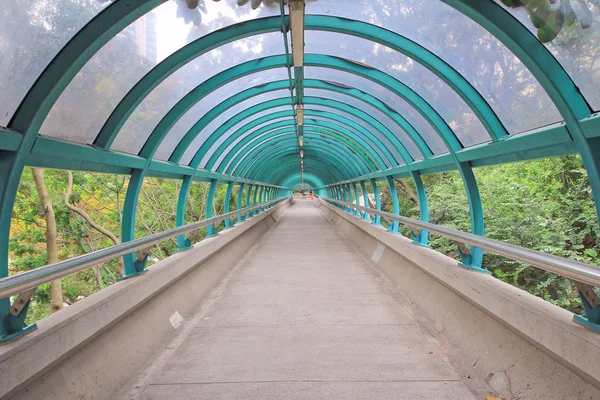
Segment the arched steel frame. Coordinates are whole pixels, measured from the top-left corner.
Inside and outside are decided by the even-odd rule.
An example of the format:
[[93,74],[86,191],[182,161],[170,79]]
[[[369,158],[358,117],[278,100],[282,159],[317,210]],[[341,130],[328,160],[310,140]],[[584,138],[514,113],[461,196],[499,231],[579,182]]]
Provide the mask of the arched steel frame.
[[[243,153],[254,144],[258,143],[261,141],[287,133],[295,134],[293,121],[282,121],[266,126],[264,130],[257,130],[245,136],[234,146],[230,145],[234,138],[228,138],[227,143],[221,143],[215,151],[208,151],[212,156],[203,167],[207,169],[215,168],[216,171],[220,171],[229,160],[236,155]],[[319,123],[305,119],[303,132],[306,134],[310,133],[324,135],[338,138],[338,140],[342,140],[357,150],[367,153],[372,162],[378,166],[379,170],[383,170],[389,166],[381,157],[377,151],[381,148],[375,148],[361,137],[346,129],[335,124],[328,123],[323,121]],[[216,154],[223,155],[222,161],[218,161]]]
[[[317,132],[310,130],[304,130],[305,141],[309,139],[308,143],[313,143],[313,139],[316,141],[322,137],[330,138],[329,144],[332,141],[350,149],[354,153],[358,154],[362,160],[367,163],[371,171],[378,171],[383,169],[379,167],[384,164],[377,161],[376,154],[349,140],[345,140],[339,137],[334,133],[324,132]],[[276,146],[281,144],[291,138],[296,145],[297,139],[294,132],[287,129],[272,132],[256,139],[247,146],[246,151],[241,151],[231,164],[238,165],[248,152],[259,149],[263,146]]]
[[[83,169],[113,171],[130,171],[132,176],[124,209],[123,240],[132,240],[138,192],[144,178],[150,174],[169,174],[183,178],[188,189],[194,179],[211,179],[211,190],[222,180],[233,184],[238,178],[216,173],[158,163],[152,159],[160,140],[146,142],[140,154],[141,159],[110,153],[108,149],[120,129],[136,107],[159,83],[190,60],[231,41],[258,34],[282,30],[279,17],[259,19],[227,27],[209,34],[185,46],[161,62],[136,84],[119,104],[106,122],[95,142],[97,149],[86,149],[39,137],[38,132],[53,105],[75,76],[97,51],[125,27],[167,0],[118,0],[109,5],[77,33],[62,49],[35,82],[12,117],[7,127],[0,130],[3,141],[0,154],[0,277],[8,275],[8,238],[14,200],[23,168],[27,165],[52,167],[78,165]],[[441,0],[478,23],[497,38],[518,57],[540,83],[564,119],[564,125],[549,128],[551,138],[544,138],[540,135],[501,141],[481,155],[478,148],[466,152],[440,116],[424,104],[415,107],[437,131],[448,149],[451,162],[438,156],[430,160],[423,150],[423,143],[405,123],[401,114],[396,118],[426,158],[417,162],[405,152],[401,153],[407,165],[361,176],[353,176],[338,170],[329,178],[338,184],[322,187],[340,195],[340,188],[345,184],[384,178],[389,182],[394,175],[412,175],[417,185],[422,219],[427,215],[425,194],[420,177],[420,173],[448,168],[458,169],[462,175],[470,205],[472,232],[483,235],[483,214],[471,166],[529,157],[578,152],[581,156],[591,184],[597,211],[600,216],[600,138],[596,131],[597,118],[572,80],[551,53],[520,23],[496,3],[476,0]],[[366,23],[333,17],[306,15],[305,29],[320,30],[352,35],[376,42],[406,55],[426,67],[456,91],[480,119],[493,141],[507,137],[506,131],[489,105],[467,80],[440,58],[416,43],[400,35]],[[286,174],[271,174],[269,183],[240,182],[256,187],[276,189],[277,182],[286,181]],[[320,168],[305,166],[317,176],[327,176],[321,168],[330,168],[331,164],[312,156],[306,159]],[[482,254],[473,248],[469,255],[462,254],[464,263],[477,269],[480,264]],[[140,272],[132,253],[126,259],[127,277]],[[80,150],[78,153],[57,157],[51,153],[55,148]],[[0,304],[0,319],[8,316],[9,299],[1,299]],[[361,65],[365,77],[381,75],[380,71]],[[522,149],[524,144],[527,150],[518,156],[506,156],[515,149]],[[336,60],[337,66],[354,64],[347,60]],[[333,59],[319,60],[335,69]],[[372,124],[379,133],[385,132],[387,128]],[[200,162],[198,152],[191,166]],[[318,99],[333,107],[332,100]],[[186,191],[182,189],[179,197],[185,199]],[[312,98],[301,98],[307,105]],[[183,154],[182,148],[176,149],[176,154]],[[290,165],[288,175],[295,173]],[[289,21],[285,18],[284,29]]]

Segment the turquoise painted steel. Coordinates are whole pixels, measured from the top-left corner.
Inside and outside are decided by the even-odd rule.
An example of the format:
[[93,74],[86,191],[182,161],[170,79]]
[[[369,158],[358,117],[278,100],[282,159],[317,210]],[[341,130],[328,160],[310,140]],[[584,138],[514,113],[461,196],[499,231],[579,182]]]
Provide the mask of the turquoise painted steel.
[[[299,166],[299,161],[298,150],[292,138],[276,150],[271,151],[267,148],[259,148],[254,153],[247,155],[235,172],[240,171],[238,175],[252,179],[264,176],[265,169],[268,165],[278,162],[273,158],[264,158],[265,155],[274,156],[290,155],[295,156]],[[331,158],[331,161],[335,161],[332,165],[338,170],[343,172],[341,176],[352,176],[360,171],[368,170],[367,164],[361,161],[357,156],[353,156],[348,152],[335,147],[328,143],[321,141],[318,146],[314,144],[308,146],[304,145],[305,153],[305,157],[316,154]],[[273,168],[265,171],[273,173],[277,171]],[[258,168],[254,172],[252,167],[255,163]],[[311,150],[310,154],[306,154],[306,150]],[[352,164],[351,159],[358,162]],[[260,167],[261,163],[264,166]]]
[[[361,179],[360,184],[363,195],[364,207],[369,208],[370,208],[368,193],[366,189],[365,181]],[[369,219],[369,215],[368,213],[364,213],[362,217],[363,219],[367,220]]]
[[[302,174],[298,170],[294,171],[283,180],[279,186],[285,187],[289,188],[289,187],[293,188],[297,184],[302,183]],[[325,185],[321,178],[314,174],[305,171],[304,176],[304,180],[311,184],[314,188]]]
[[[387,165],[393,164],[398,166],[399,162],[394,157],[386,146],[380,140],[374,140],[371,134],[363,127],[337,114],[327,112],[305,109],[305,116],[313,116],[333,121],[332,126],[341,126],[337,130],[344,132],[347,127],[361,134],[356,136],[373,143],[386,157],[388,161]],[[252,136],[246,133],[260,125],[285,116],[291,116],[291,112],[277,112],[254,120],[230,135],[237,138],[242,137],[244,138],[232,148],[217,170],[219,172],[231,173],[229,169],[225,170],[231,157],[233,157],[232,153],[237,154],[248,142]],[[256,129],[253,133],[257,135],[270,131],[270,126],[273,130],[287,125],[294,126],[293,122],[289,121],[281,121]],[[309,124],[314,120],[308,119],[305,121]],[[318,125],[325,121],[316,121]]]
[[[244,208],[242,202],[242,200],[244,192],[245,183],[241,183],[238,193],[237,200],[237,210]],[[243,213],[239,213],[237,217],[237,221],[242,223],[245,219],[245,215],[244,217]],[[250,186],[249,185],[248,191],[250,190]]]
[[[345,185],[341,185],[344,198],[344,200],[346,203],[350,203],[352,201],[352,197],[351,192],[348,186],[348,184],[343,184]],[[351,212],[351,209],[348,207],[344,207],[345,211],[350,212]]]
[[[311,162],[305,165],[305,172],[313,171],[328,182],[334,182],[342,180],[343,176],[339,170],[338,171],[339,166],[337,166],[330,161],[317,158],[313,158],[309,156],[304,158]],[[294,153],[290,153],[286,157],[274,162],[273,160],[269,162],[272,171],[277,166],[277,171],[270,173],[272,181],[280,181],[282,180],[291,173],[299,171],[298,162],[298,156]],[[269,171],[268,167],[266,165],[264,170]]]
[[[275,163],[271,162],[272,166],[271,167],[267,166],[261,167],[261,170],[266,171],[265,173],[269,174],[269,179],[276,181],[284,180],[289,173],[300,170],[299,169],[298,157],[293,152],[283,156],[279,161]],[[305,166],[305,171],[313,171],[318,174],[329,182],[334,182],[338,180],[343,176],[340,171],[336,169],[332,169],[332,164],[312,157],[306,157],[307,162],[310,159],[311,163]],[[324,171],[318,171],[318,168],[327,168],[331,170],[323,172]],[[278,170],[274,171],[272,169],[277,166]]]
[[[465,183],[465,185],[471,184],[472,185],[474,181],[475,180],[472,180],[464,179]],[[472,194],[473,192],[474,191],[468,188],[467,189],[467,193]],[[472,215],[476,215],[478,214],[477,210],[471,212]],[[475,223],[472,225],[476,226],[480,225],[479,223]],[[472,199],[476,196],[470,196],[471,200]],[[461,172],[461,175],[465,176],[466,175]],[[462,169],[466,168],[467,166],[463,166]],[[459,168],[461,168],[460,165]],[[470,167],[470,166],[467,167],[471,168]],[[490,120],[485,120],[488,121]]]
[[[155,87],[176,70],[195,58],[226,43],[254,35],[281,30],[281,17],[272,17],[249,21],[224,28],[200,38],[182,48],[168,57],[142,78],[117,106],[107,121],[95,143],[98,147],[109,148],[115,135],[133,111],[150,92]],[[405,54],[429,69],[450,85],[474,110],[486,127],[497,120],[496,129],[490,129],[496,137],[504,137],[499,132],[505,132],[496,115],[483,98],[466,79],[441,59],[421,46],[397,34],[367,23],[333,17],[308,15],[305,20],[305,29],[331,31],[360,37],[371,40]]]
[[[342,189],[341,185],[336,185],[337,196],[342,202],[344,198]],[[343,210],[344,209],[340,204],[338,208],[339,208]]]
[[[267,145],[260,143],[246,153],[241,154],[238,161],[233,170],[233,174],[245,177],[249,177],[248,173],[254,163],[261,160],[263,155],[268,152],[273,148],[280,150],[287,149],[292,149],[298,152],[297,140],[294,134],[287,134],[269,141]],[[351,147],[341,146],[335,146],[338,142],[334,139],[332,140],[323,138],[318,135],[305,134],[305,141],[312,139],[305,143],[304,149],[313,148],[317,145],[332,151],[331,154],[339,157],[339,162],[348,164],[351,161],[355,162],[356,170],[369,171],[375,171],[379,169],[367,158],[367,160],[363,159],[359,153],[354,152]],[[353,167],[349,166],[349,169]]]
[[[246,208],[252,206],[251,199],[252,190],[254,189],[255,190],[257,186],[255,185],[249,185],[247,192],[246,201]],[[244,219],[246,218],[250,218],[252,215],[249,213],[251,212],[247,212]]]
[[[528,160],[536,158],[570,154],[577,153],[577,149],[567,131],[564,122],[527,133],[512,136],[501,142],[487,144],[465,149],[455,153],[460,162],[468,162],[474,167],[499,164],[511,162]],[[374,178],[381,179],[386,175],[392,175],[396,177],[409,177],[411,171],[419,171],[423,174],[429,174],[457,170],[456,161],[448,154],[429,159],[418,161],[411,164],[392,168],[386,171],[375,173],[351,179],[357,181]]]
[[[185,225],[185,215],[187,200],[192,181],[192,176],[187,176],[183,178],[182,185],[179,192],[177,207],[176,212],[176,225],[177,227]],[[186,235],[181,235],[177,237],[178,249],[180,251],[188,249],[192,247],[191,241],[184,236]]]
[[[343,111],[365,121],[397,148],[406,164],[413,160],[404,146],[399,140],[387,127],[371,116],[363,111],[344,103],[338,101],[314,97],[304,97],[303,101],[305,105],[317,105]],[[213,132],[197,151],[189,165],[194,168],[197,167],[208,151],[220,137],[235,125],[256,114],[276,107],[289,105],[289,98],[281,98],[261,103],[242,111],[230,119]],[[207,125],[210,121],[204,118],[194,125],[186,135],[190,135],[195,138],[200,132],[203,126]]]
[[[344,179],[360,171],[359,166],[351,163],[330,146],[321,144],[321,147],[306,146],[303,148],[311,150],[311,155],[305,154],[305,160],[312,159],[312,154],[317,154],[325,158],[333,156],[338,163],[329,164],[332,174],[337,172],[338,178]],[[269,153],[270,156],[281,156],[282,159],[269,159],[248,177],[253,177],[263,176],[264,172],[275,173],[272,164],[276,165],[283,160],[284,155],[296,157],[297,167],[299,170],[299,160],[297,148],[293,144]],[[261,149],[262,155],[270,150]],[[243,168],[247,170],[251,169],[251,165]],[[253,160],[254,163],[262,161],[259,160]],[[260,153],[256,157],[260,158]]]
[[[139,193],[142,186],[145,175],[145,168],[143,169],[135,169],[132,173],[128,185],[122,212],[122,242],[130,241],[135,239],[135,222]],[[145,268],[146,258],[139,260],[136,257],[136,253],[129,253],[123,257],[125,273],[121,279],[126,279],[143,273],[147,270]]]
[[475,0],[444,0],[450,5],[479,23],[496,37],[510,50],[514,53],[536,78],[552,100],[562,116],[582,158],[592,189],[599,223],[600,225],[600,140],[596,138],[588,138],[580,122],[590,115],[592,111],[576,85],[549,50],[538,41],[530,32],[499,5],[493,2],[483,2]]
[[[233,80],[226,72],[239,69],[246,72],[237,76],[244,76],[257,71],[249,70],[247,64],[256,65],[260,70],[283,65],[273,64],[273,59],[281,59],[282,56],[274,56],[265,59],[257,60],[234,67],[208,80],[194,89],[183,98],[163,117],[146,142],[144,147],[157,147],[175,123],[192,107],[204,97],[224,84]],[[308,79],[303,82],[304,87],[333,91],[359,99],[388,115],[399,127],[405,131],[422,153],[431,154],[430,150],[421,136],[407,120],[387,105],[374,97],[364,92],[319,80]],[[425,116],[429,114],[436,114],[433,108],[412,89],[384,73],[375,74],[381,79],[375,78],[373,72],[368,73],[362,72],[364,76],[376,83],[382,84],[381,80],[388,83],[386,87],[399,96],[405,99]],[[264,93],[287,88],[289,81],[282,80],[247,89],[232,96],[210,110],[202,119],[210,122],[221,113],[245,100]],[[320,60],[318,65],[328,68],[328,62],[334,62],[338,68],[351,72],[365,68],[343,59],[334,57],[314,55],[313,58]],[[173,159],[177,162],[183,152],[193,141],[194,135],[186,135],[181,141],[174,153]]]
[[[332,168],[330,163],[316,158],[308,157],[307,161],[311,163],[306,164],[304,169],[306,173],[310,173],[319,176],[320,181],[324,179],[328,182],[334,182],[338,181],[340,177],[339,172],[330,170]],[[281,172],[273,173],[273,181],[282,181],[291,174],[300,173],[300,170],[298,166],[298,158],[293,156],[288,155],[286,159],[281,162],[282,163],[277,165]],[[326,171],[322,169],[326,167]]]
[[[475,146],[461,150],[456,154],[460,162],[468,162],[475,167],[554,156],[578,153],[577,149],[568,132],[564,123],[559,123],[533,131],[509,137],[504,141]],[[142,168],[145,162],[142,157],[98,150],[92,147],[40,136],[36,141],[33,149],[26,159],[27,165],[43,168],[54,168],[106,173],[129,174],[132,168]],[[223,182],[234,181],[241,183],[247,180],[228,175],[199,169],[195,170],[185,166],[154,160],[147,171],[147,176],[181,180],[184,176],[193,175],[195,180],[206,181],[217,179]],[[418,170],[425,174],[456,170],[455,160],[448,154],[392,168],[383,172],[378,172],[353,179],[357,181],[372,178],[381,178],[390,173],[396,177],[410,176],[410,171]],[[594,118],[585,119],[588,125]]]
[[[342,185],[336,185],[337,192],[338,198],[341,201],[345,200],[344,199],[344,194],[343,190]],[[339,208],[343,210],[344,210],[344,207],[340,205],[339,205],[338,209]]]
[[[399,202],[394,180],[392,176],[386,176],[386,181],[390,192],[390,196],[392,201],[392,208],[393,206],[392,212],[397,215],[400,215],[400,211]],[[393,221],[391,225],[388,226],[388,231],[395,233],[399,233],[398,232],[399,223],[397,221]]]
[[[261,203],[265,201],[264,200],[266,193],[266,187],[262,186],[261,189],[261,191],[259,197]],[[261,207],[261,208],[257,210],[257,214],[264,211],[264,208]]]
[[[98,14],[73,37],[52,60],[30,89],[9,122],[8,128],[23,135],[18,147],[15,151],[0,151],[0,277],[8,277],[8,250],[10,227],[15,198],[25,163],[25,159],[33,147],[40,128],[54,103],[66,87],[90,58],[117,33],[148,11],[167,0],[133,0],[125,2],[119,2],[111,4]],[[9,323],[10,298],[0,299],[0,336],[18,337],[21,332],[12,332]],[[22,327],[26,330],[32,330],[34,325]]]
[[[358,189],[356,183],[352,183],[351,185],[353,186],[355,198],[354,196],[354,201],[357,206],[360,206],[359,196]],[[360,216],[360,213],[358,209],[357,208],[354,212],[355,215]]]
[[[464,184],[469,205],[471,225],[471,232],[477,235],[484,236],[484,219],[480,196],[476,180],[471,167],[469,163],[459,163],[458,167]],[[471,247],[469,256],[465,254],[459,249],[462,262],[460,265],[470,270],[486,273],[490,273],[482,268],[483,254],[483,250],[476,247]]]
[[109,149],[117,134],[135,109],[150,92],[174,72],[192,60],[208,52],[233,41],[260,34],[278,31],[280,27],[279,17],[270,17],[234,24],[201,37],[176,51],[157,65],[140,80],[136,84],[119,103],[105,123],[94,144],[100,148]]
[[[347,139],[346,135],[324,129],[315,130],[311,127],[304,125],[303,133],[305,141],[311,142],[311,138],[317,141],[322,137],[325,137],[331,141],[342,144],[340,146],[349,148],[354,152],[361,155],[361,158],[365,160],[372,170],[384,170],[386,165],[373,148],[369,147],[364,148],[362,139],[355,140]],[[274,143],[278,143],[283,139],[287,139],[291,137],[296,138],[295,132],[291,131],[289,127],[274,130],[253,138],[253,140],[247,142],[247,145],[237,152],[237,155],[231,163],[236,166],[240,159],[253,150],[265,146],[274,145]],[[214,168],[208,162],[205,168]],[[228,161],[231,159],[226,159],[227,155],[222,162]],[[229,155],[229,152],[224,153]]]
[[[205,210],[206,219],[212,218],[213,214],[213,209],[215,198],[216,190],[218,186],[218,180],[213,179],[210,184]],[[212,237],[218,235],[218,230],[211,224],[206,227],[207,234],[206,237]]]
[[[374,193],[376,208],[377,211],[381,211],[381,199],[378,187],[375,179],[370,179],[370,182]],[[373,225],[381,226],[381,218],[378,214],[372,220]]]
[[[258,185],[255,188],[253,196],[252,205],[253,206],[257,205],[258,200],[258,196],[259,192],[262,188],[262,186]],[[250,216],[253,216],[257,214],[257,210],[255,210],[250,213]]]
[[[0,219],[0,277],[7,274],[7,247],[11,213],[20,176],[26,161],[41,166],[68,167],[67,156],[41,159],[32,155],[39,128],[56,100],[87,61],[109,40],[134,20],[165,1],[126,0],[113,3],[90,22],[60,51],[31,89],[11,120],[9,128],[24,135],[17,147],[1,152],[0,159],[1,214]],[[599,216],[600,212],[600,142],[598,137],[581,122],[591,114],[589,106],[573,82],[550,52],[524,27],[497,4],[475,0],[442,0],[476,21],[495,35],[529,68],[548,93],[565,119],[567,132],[571,135],[583,159],[591,184]],[[349,34],[369,39],[406,54],[423,64],[447,82],[474,110],[494,139],[505,138],[504,129],[487,103],[460,75],[441,60],[420,46],[396,34],[364,23],[332,17],[307,16],[307,29],[317,29]],[[111,147],[109,143],[131,113],[147,94],[171,73],[199,54],[239,38],[277,30],[276,25],[268,18],[235,25],[207,35],[182,49],[159,65],[141,80],[113,112],[96,141],[101,148]],[[124,211],[123,238],[134,237],[133,228],[139,188],[144,178],[155,165],[157,174],[172,173],[180,166],[169,166],[149,161],[153,152],[145,149],[146,164],[132,171],[132,190],[127,199]],[[450,157],[463,178],[470,205],[472,231],[479,231],[483,236],[483,221],[478,191],[469,160],[461,159],[462,149],[455,147]],[[514,157],[548,156],[572,151],[571,147],[561,150],[559,144],[555,147],[545,146],[551,138],[539,136],[542,140],[526,155],[520,154]],[[425,160],[406,167],[398,167],[395,172],[401,173],[423,172],[425,165],[430,165],[432,170],[449,167],[436,157],[436,160]],[[468,266],[477,268],[477,261],[482,255],[474,247],[467,256],[463,254],[463,261]],[[139,266],[132,253],[127,258],[128,271],[134,273]],[[5,317],[9,304],[8,299],[0,300],[0,317]],[[489,163],[506,162],[509,158],[479,157]],[[506,155],[509,139],[498,143]],[[181,167],[182,175],[192,180],[194,175]],[[109,154],[92,148],[99,158]],[[97,169],[108,167],[99,161]],[[421,214],[426,202],[420,201]],[[298,79],[303,80],[303,74],[298,70]],[[480,151],[493,151],[491,147]],[[302,100],[302,84],[299,95]]]
[[[425,188],[419,171],[412,171],[411,176],[416,188],[419,203],[420,213],[420,220],[425,222],[429,222],[429,216],[428,203]],[[422,246],[428,247],[428,231],[422,230],[417,234],[413,234],[413,243]]]
[[[223,213],[225,214],[230,212],[231,195],[235,184],[234,182],[229,182],[228,185],[225,196],[224,201],[224,209]],[[225,225],[225,230],[234,226],[234,222],[229,218],[224,221]]]
[[[256,197],[255,200],[255,204],[260,204],[262,200],[262,196],[264,191],[264,188],[261,184],[258,188],[256,194],[255,192]],[[253,215],[256,215],[260,213],[261,211],[261,209],[260,208],[253,211]]]
[[[213,169],[217,163],[215,170],[222,172],[232,157],[245,151],[255,144],[282,133],[293,133],[294,124],[290,121],[280,121],[256,130],[245,136],[235,146],[231,146],[231,143],[240,138],[229,136],[216,150],[210,149],[208,152],[213,154],[204,167],[207,169]],[[368,153],[373,162],[377,164],[380,169],[385,169],[389,164],[384,161],[378,152],[381,148],[374,149],[370,143],[365,140],[351,131],[338,125],[327,122],[308,119],[305,118],[303,130],[304,133],[316,133],[331,136],[338,135],[349,141],[353,141],[353,145]],[[225,155],[220,162],[218,160],[224,153]],[[229,146],[232,150],[227,150]]]

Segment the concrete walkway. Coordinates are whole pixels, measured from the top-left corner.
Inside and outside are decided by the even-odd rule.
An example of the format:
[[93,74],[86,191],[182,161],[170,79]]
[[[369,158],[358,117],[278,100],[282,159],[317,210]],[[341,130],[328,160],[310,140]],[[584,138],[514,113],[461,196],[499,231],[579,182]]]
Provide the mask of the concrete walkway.
[[171,345],[157,362],[141,390],[141,399],[450,399],[471,400],[475,398],[429,336],[421,329],[386,284],[336,232],[334,228],[310,202],[299,200],[285,216],[257,245],[202,308],[201,313],[182,339]]

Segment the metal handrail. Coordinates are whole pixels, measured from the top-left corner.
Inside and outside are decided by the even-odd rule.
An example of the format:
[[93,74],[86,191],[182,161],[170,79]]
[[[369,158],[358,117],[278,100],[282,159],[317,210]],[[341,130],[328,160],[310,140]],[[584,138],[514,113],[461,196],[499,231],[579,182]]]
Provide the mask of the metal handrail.
[[290,198],[289,195],[254,206],[245,208],[185,225],[127,242],[63,261],[38,268],[0,279],[0,299],[21,293],[29,289],[35,288],[40,285],[116,258],[154,245],[166,240],[235,216],[278,203]]
[[520,261],[550,272],[581,282],[600,287],[600,268],[595,266],[571,260],[499,241],[441,226],[400,216],[392,213],[381,211],[341,201],[327,197],[315,195],[321,202],[330,202],[354,209],[360,210],[370,214],[378,215],[387,219],[399,222],[411,227],[425,230],[451,239],[457,242],[472,245],[496,254],[504,256],[513,260]]

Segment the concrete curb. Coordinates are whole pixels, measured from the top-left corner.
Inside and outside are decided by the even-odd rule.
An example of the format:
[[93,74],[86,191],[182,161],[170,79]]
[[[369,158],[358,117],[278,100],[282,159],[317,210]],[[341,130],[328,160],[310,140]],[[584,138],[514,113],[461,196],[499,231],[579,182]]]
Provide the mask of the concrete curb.
[[17,398],[47,399],[84,398],[110,398],[110,394],[119,389],[157,348],[172,336],[177,324],[193,312],[194,308],[227,271],[237,263],[256,240],[281,218],[291,202],[286,201],[213,237],[199,242],[190,250],[176,254],[150,267],[147,273],[131,279],[119,282],[38,322],[38,329],[14,343],[0,347],[0,395],[9,397],[26,388]]
[[433,250],[413,245],[410,240],[360,219],[328,204],[323,204],[320,208],[324,215],[412,301],[416,309],[463,354],[469,362],[475,364],[482,378],[495,373],[504,372],[510,381],[512,394],[520,399],[534,398],[555,399],[581,399],[600,398],[600,367],[597,361],[600,356],[600,336],[572,322],[572,314],[541,299],[487,275],[465,270],[457,266],[458,262]]

